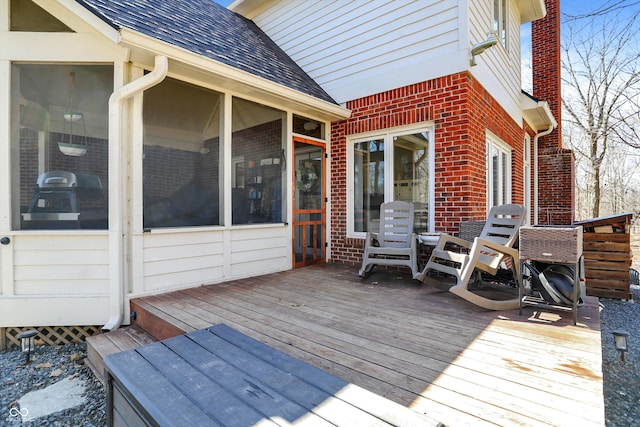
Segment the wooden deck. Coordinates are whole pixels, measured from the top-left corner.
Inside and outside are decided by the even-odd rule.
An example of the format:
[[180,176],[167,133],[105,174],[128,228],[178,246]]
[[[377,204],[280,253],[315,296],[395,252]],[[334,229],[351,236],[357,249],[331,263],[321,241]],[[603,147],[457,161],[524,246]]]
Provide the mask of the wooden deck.
[[136,311],[138,325],[160,339],[222,323],[271,346],[341,378],[452,426],[500,425],[505,426],[604,426],[604,415],[599,314],[597,300],[590,297],[578,313],[578,324],[574,327],[571,312],[540,312],[527,307],[521,317],[517,310],[497,312],[483,310],[449,293],[411,280],[408,272],[388,272],[378,269],[365,280],[358,279],[357,268],[339,265],[321,265],[134,300],[131,309]]

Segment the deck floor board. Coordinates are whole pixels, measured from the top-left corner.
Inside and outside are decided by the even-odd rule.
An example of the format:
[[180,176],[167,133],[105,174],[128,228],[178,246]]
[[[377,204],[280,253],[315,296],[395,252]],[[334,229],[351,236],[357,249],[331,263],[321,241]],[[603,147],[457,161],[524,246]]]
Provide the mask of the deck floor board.
[[357,385],[450,425],[587,426],[604,426],[599,313],[596,299],[589,298],[578,314],[578,324],[574,326],[572,314],[527,307],[521,317],[517,310],[498,312],[484,310],[442,290],[413,281],[403,272],[377,271],[362,281],[357,274],[357,268],[339,265],[320,265],[142,298],[139,303],[186,332],[222,323],[277,349]]

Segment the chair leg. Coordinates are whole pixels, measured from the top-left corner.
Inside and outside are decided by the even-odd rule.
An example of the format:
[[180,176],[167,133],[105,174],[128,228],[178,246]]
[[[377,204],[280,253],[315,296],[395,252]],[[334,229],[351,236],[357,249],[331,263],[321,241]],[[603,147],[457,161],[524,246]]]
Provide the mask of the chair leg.
[[364,263],[359,271],[359,277],[363,279],[367,277],[373,270],[375,266],[375,264],[371,263]]
[[493,300],[483,297],[468,290],[460,286],[454,286],[449,291],[464,299],[483,308],[490,310],[512,310],[520,307],[520,298],[517,298],[509,300]]

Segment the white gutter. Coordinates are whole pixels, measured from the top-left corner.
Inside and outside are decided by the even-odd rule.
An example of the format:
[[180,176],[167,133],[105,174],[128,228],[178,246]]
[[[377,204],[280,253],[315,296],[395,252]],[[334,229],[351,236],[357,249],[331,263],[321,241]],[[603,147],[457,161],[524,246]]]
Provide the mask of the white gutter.
[[541,132],[536,132],[534,139],[534,157],[535,161],[534,178],[534,220],[533,224],[537,226],[539,216],[538,211],[539,189],[538,185],[539,177],[539,168],[538,145],[538,139],[549,134],[557,127],[557,123],[554,119],[554,123],[547,129]]
[[124,272],[124,252],[123,209],[124,183],[122,161],[123,133],[123,125],[122,114],[124,101],[163,81],[168,72],[168,57],[157,55],[155,59],[155,67],[150,73],[114,91],[109,98],[109,238],[110,257],[109,279],[109,302],[111,315],[107,322],[102,328],[103,332],[114,330],[120,326],[123,320],[125,287]]

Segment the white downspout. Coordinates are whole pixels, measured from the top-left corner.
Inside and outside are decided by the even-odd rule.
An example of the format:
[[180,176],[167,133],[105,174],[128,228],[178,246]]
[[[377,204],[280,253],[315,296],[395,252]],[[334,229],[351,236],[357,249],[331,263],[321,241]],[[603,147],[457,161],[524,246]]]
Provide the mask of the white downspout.
[[122,323],[125,290],[124,269],[123,201],[124,183],[122,159],[123,133],[124,135],[122,115],[124,101],[164,80],[168,72],[168,58],[164,56],[155,56],[155,68],[148,74],[114,91],[109,98],[109,238],[110,263],[109,274],[109,295],[110,317],[101,330],[105,332],[117,329]]
[[538,145],[538,139],[549,134],[557,127],[557,124],[552,124],[549,128],[541,132],[535,134],[534,139],[534,157],[535,161],[534,176],[534,220],[533,224],[536,225],[539,223],[539,214],[538,210],[539,196],[538,198],[539,190],[538,184],[539,178],[539,168]]

